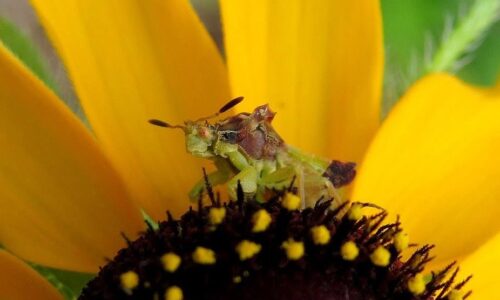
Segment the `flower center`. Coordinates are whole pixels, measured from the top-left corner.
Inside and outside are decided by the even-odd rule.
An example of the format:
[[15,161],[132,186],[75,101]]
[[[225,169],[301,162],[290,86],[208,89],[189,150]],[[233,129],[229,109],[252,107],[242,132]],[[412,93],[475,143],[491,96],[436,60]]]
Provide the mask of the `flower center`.
[[158,229],[150,228],[135,241],[128,241],[128,247],[121,250],[115,258],[102,268],[98,276],[87,285],[79,299],[134,299],[183,300],[236,299],[293,300],[313,299],[317,300],[336,299],[464,299],[471,293],[462,289],[467,280],[454,284],[457,271],[453,263],[441,271],[424,274],[424,269],[430,258],[432,246],[426,245],[415,249],[408,259],[403,260],[401,254],[411,245],[399,222],[383,225],[388,213],[378,207],[374,215],[365,215],[363,210],[374,205],[359,203],[347,204],[331,209],[331,201],[319,200],[313,207],[302,209],[294,204],[298,198],[290,190],[279,192],[266,202],[245,199],[240,185],[237,200],[224,204],[211,193],[211,204],[207,206],[198,205],[198,210],[190,209],[177,221],[167,212],[168,219],[160,223]]

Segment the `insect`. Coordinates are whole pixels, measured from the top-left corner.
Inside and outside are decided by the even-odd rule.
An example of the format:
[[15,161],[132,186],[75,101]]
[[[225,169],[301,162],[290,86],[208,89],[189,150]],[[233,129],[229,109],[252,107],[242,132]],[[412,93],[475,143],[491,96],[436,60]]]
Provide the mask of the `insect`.
[[[252,113],[244,112],[210,124],[210,120],[231,109],[243,101],[243,97],[238,97],[230,101],[220,108],[217,113],[191,121],[185,121],[183,125],[173,125],[157,119],[148,120],[151,124],[162,127],[180,129],[184,131],[187,151],[195,156],[212,160],[216,167],[215,171],[207,175],[208,182],[213,186],[226,184],[229,196],[236,200],[236,190],[239,182],[246,197],[255,197],[260,201],[265,201],[267,195],[277,190],[282,190],[293,185],[301,198],[303,206],[314,204],[319,198],[333,199],[339,205],[342,201],[337,189],[351,182],[355,175],[355,164],[327,160],[305,153],[294,147],[287,144],[275,130],[272,125],[275,114],[267,104],[256,107]],[[205,182],[202,178],[188,194],[193,201],[199,197],[205,187]]]

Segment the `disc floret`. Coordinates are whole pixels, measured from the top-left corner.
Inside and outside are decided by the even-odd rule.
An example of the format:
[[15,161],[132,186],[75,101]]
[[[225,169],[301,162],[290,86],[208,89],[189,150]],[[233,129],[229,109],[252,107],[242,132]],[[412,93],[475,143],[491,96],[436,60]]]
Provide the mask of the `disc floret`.
[[[430,260],[430,251],[433,247],[428,245],[417,248],[407,260],[402,259],[401,253],[409,244],[399,221],[383,226],[388,214],[379,208],[372,216],[361,212],[361,217],[354,220],[346,211],[371,206],[363,203],[345,204],[335,209],[331,209],[331,201],[320,200],[312,207],[290,211],[283,203],[292,191],[284,191],[266,202],[245,199],[241,192],[239,200],[223,203],[214,198],[209,206],[200,206],[197,211],[191,209],[178,220],[173,219],[169,213],[167,221],[161,222],[157,230],[151,228],[114,258],[85,289],[80,299],[203,299],[262,299],[267,300],[296,299],[464,299],[470,293],[462,287],[466,281],[453,285],[457,272],[456,266],[450,265],[442,271],[424,274],[424,267]],[[212,215],[215,209],[225,211],[223,220],[214,227]]]

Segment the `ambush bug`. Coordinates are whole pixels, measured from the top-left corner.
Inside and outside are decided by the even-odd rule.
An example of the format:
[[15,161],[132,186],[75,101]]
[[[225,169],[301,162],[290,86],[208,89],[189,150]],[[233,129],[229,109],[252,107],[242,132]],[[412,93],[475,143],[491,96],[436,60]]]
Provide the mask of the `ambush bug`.
[[[239,182],[246,197],[254,197],[263,202],[266,198],[266,194],[276,190],[282,190],[293,185],[301,198],[303,206],[314,204],[319,198],[333,199],[338,205],[341,201],[337,188],[347,184],[355,177],[355,164],[324,160],[315,156],[304,153],[298,149],[285,143],[271,124],[275,116],[267,104],[256,107],[252,113],[241,113],[217,122],[209,123],[210,120],[231,109],[242,101],[244,97],[239,97],[230,101],[220,108],[217,113],[191,121],[185,121],[183,125],[172,125],[160,120],[154,119],[148,121],[152,124],[160,127],[181,129],[185,132],[186,150],[194,156],[212,160],[216,167],[215,171],[206,176],[211,185],[217,185],[226,184],[230,197],[235,199],[237,186]],[[205,180],[201,179],[190,192],[189,197],[195,201],[200,195],[205,187]]]

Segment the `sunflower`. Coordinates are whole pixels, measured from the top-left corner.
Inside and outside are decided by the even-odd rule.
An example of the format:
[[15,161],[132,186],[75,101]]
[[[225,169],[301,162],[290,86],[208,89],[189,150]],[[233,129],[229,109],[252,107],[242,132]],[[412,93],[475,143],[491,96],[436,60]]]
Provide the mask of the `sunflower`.
[[[227,65],[199,20],[186,0],[116,1],[32,0],[32,4],[68,71],[91,126],[87,128],[37,79],[4,47],[0,45],[0,242],[7,250],[0,250],[0,297],[10,299],[61,299],[56,290],[22,261],[28,261],[60,269],[95,273],[104,262],[102,257],[113,257],[117,250],[126,246],[119,233],[135,238],[144,227],[141,208],[156,220],[164,219],[166,209],[178,214],[187,208],[186,191],[198,179],[202,164],[188,156],[181,147],[183,136],[178,133],[167,134],[150,126],[145,120],[157,117],[176,123],[214,111],[233,95],[245,95],[248,101],[240,108],[246,111],[266,101],[279,112],[275,126],[288,143],[322,156],[357,162],[361,166],[350,197],[356,201],[373,202],[402,217],[406,230],[415,242],[437,244],[438,265],[459,258],[466,273],[474,273],[475,279],[469,283],[477,300],[495,298],[500,245],[498,231],[500,160],[499,88],[488,90],[471,87],[447,74],[431,74],[414,85],[380,126],[380,91],[383,61],[381,19],[378,1],[221,1]],[[136,279],[132,273],[123,279],[127,286],[133,286]],[[289,240],[284,249],[300,249]]]

